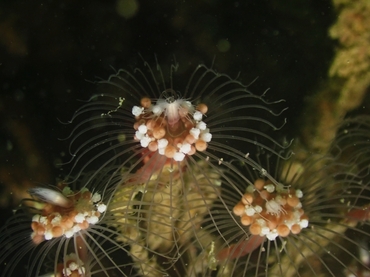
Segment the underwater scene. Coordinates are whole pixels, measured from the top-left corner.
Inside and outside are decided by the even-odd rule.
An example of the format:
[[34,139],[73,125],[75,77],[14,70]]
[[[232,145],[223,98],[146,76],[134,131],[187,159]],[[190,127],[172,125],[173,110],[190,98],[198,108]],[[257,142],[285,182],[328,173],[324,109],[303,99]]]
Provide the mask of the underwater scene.
[[0,154],[0,276],[59,277],[141,276],[160,277],[254,277],[333,276],[338,277],[370,277],[370,2],[366,0],[225,1],[221,0],[175,1],[110,0],[74,1],[15,1],[0,2]]

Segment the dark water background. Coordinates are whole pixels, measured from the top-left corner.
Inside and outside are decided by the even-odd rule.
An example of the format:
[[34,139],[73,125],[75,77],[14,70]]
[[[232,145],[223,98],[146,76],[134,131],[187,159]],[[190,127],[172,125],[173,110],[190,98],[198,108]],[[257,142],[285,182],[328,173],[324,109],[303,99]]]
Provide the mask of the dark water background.
[[260,94],[269,89],[267,100],[286,99],[286,105],[291,108],[284,114],[289,119],[285,130],[287,137],[294,137],[299,124],[305,102],[327,77],[328,68],[333,57],[335,42],[328,37],[328,29],[335,19],[335,13],[329,0],[223,1],[219,0],[167,1],[137,1],[138,7],[131,17],[120,13],[127,11],[122,5],[131,1],[85,0],[77,1],[38,1],[2,0],[0,4],[0,193],[1,223],[11,214],[11,209],[17,206],[29,186],[42,183],[54,184],[56,177],[63,177],[65,171],[55,165],[66,159],[62,154],[67,152],[68,142],[57,139],[67,136],[70,129],[57,120],[68,121],[76,109],[82,105],[78,99],[87,99],[96,92],[96,86],[87,80],[105,79],[118,68],[134,68],[146,60],[155,65],[155,56],[161,65],[168,65],[175,56],[186,79],[196,64],[203,63],[231,76],[247,84],[258,78],[249,88],[253,93]]

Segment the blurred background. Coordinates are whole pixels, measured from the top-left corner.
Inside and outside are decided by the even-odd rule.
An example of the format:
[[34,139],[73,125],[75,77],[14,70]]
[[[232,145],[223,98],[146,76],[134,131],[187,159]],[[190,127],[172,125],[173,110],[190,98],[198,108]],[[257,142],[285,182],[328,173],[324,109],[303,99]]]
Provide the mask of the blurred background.
[[328,81],[329,69],[335,58],[336,49],[342,45],[338,36],[330,35],[330,29],[336,21],[345,1],[334,5],[330,0],[268,0],[252,1],[200,0],[181,1],[105,0],[55,1],[51,0],[39,1],[1,0],[0,5],[0,193],[1,224],[8,217],[22,198],[27,197],[26,188],[39,184],[54,184],[57,178],[62,178],[66,173],[58,164],[67,160],[68,142],[59,139],[67,137],[71,129],[59,121],[68,122],[81,104],[96,92],[96,85],[91,82],[100,78],[105,79],[120,68],[132,69],[143,64],[143,59],[155,65],[155,56],[161,65],[169,65],[174,58],[180,64],[179,72],[187,72],[201,62],[246,84],[253,82],[249,90],[259,95],[269,88],[267,99],[271,101],[283,98],[290,109],[284,113],[288,121],[285,128],[286,136],[290,138],[298,136],[298,131],[307,116],[311,116],[307,109]]

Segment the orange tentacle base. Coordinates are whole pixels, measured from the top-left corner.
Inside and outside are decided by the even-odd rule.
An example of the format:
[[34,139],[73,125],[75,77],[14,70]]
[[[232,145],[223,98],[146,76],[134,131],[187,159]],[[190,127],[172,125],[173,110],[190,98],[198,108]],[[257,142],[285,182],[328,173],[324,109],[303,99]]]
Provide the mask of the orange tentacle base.
[[217,259],[220,261],[229,260],[242,257],[252,252],[257,249],[260,245],[262,245],[266,238],[265,236],[253,235],[251,235],[248,240],[246,240],[239,242],[221,250],[217,255]]
[[349,220],[358,221],[365,221],[370,219],[370,204],[368,204],[360,208],[355,208],[350,211],[347,213],[347,217]]

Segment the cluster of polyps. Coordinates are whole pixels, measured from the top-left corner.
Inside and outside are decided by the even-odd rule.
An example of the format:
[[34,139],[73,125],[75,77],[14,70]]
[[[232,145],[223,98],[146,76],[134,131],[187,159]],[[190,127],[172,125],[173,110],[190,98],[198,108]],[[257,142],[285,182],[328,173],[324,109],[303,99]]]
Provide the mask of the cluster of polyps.
[[32,189],[30,193],[41,201],[36,207],[40,210],[40,214],[35,214],[32,219],[31,227],[33,231],[31,237],[36,245],[44,240],[48,240],[59,237],[64,236],[68,238],[72,237],[75,233],[88,228],[90,224],[95,224],[98,222],[101,215],[106,209],[106,205],[101,202],[101,196],[98,192],[93,194],[86,188],[85,188],[77,192],[72,191],[70,187],[64,186],[62,192],[45,188],[40,188]]
[[204,151],[207,147],[207,143],[211,141],[212,135],[207,127],[206,123],[202,121],[203,117],[209,108],[204,104],[200,104],[195,107],[190,102],[183,99],[175,99],[175,96],[171,96],[164,99],[159,99],[154,106],[148,97],[141,98],[141,106],[133,106],[132,113],[136,119],[134,126],[136,131],[135,135],[135,139],[140,141],[142,147],[147,148],[152,152],[158,151],[158,153],[176,161],[182,161],[186,155],[192,155],[197,151]]
[[303,196],[302,190],[286,188],[282,185],[275,185],[269,181],[265,181],[261,179],[257,179],[253,186],[249,186],[246,192],[242,197],[241,201],[234,207],[233,211],[235,215],[240,216],[242,225],[249,226],[249,230],[252,235],[266,236],[270,240],[275,240],[276,236],[285,237],[291,233],[296,234],[300,233],[302,229],[308,227],[308,218],[305,214],[300,200]]
[[[78,258],[76,254],[72,253],[70,254],[65,256],[64,258],[64,262],[57,265],[57,277],[65,276],[72,277],[78,277],[85,276],[85,270],[84,263]],[[62,273],[63,275],[60,274]]]

